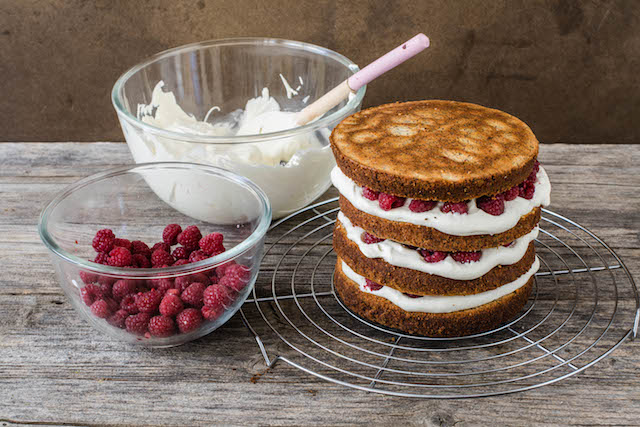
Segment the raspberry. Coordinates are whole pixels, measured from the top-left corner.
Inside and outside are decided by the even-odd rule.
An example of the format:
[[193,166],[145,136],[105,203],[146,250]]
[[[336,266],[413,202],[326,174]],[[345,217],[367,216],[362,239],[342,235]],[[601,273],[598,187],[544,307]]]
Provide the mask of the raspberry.
[[184,229],[177,237],[177,242],[188,250],[190,251],[194,250],[198,248],[199,242],[202,237],[201,233],[197,226],[193,225]]
[[510,242],[501,246],[505,247],[511,247],[514,243],[516,241],[512,241]]
[[435,263],[439,262],[443,260],[447,257],[448,253],[447,252],[439,251],[432,251],[425,249],[420,249],[419,252],[427,263]]
[[131,265],[132,261],[132,256],[129,250],[125,248],[121,247],[116,247],[109,252],[108,265],[118,267],[123,267]]
[[149,259],[145,255],[138,253],[132,255],[132,265],[138,268],[150,268],[153,266],[152,265]]
[[177,315],[176,320],[179,330],[183,333],[187,333],[196,330],[201,324],[203,319],[200,310],[193,308],[187,308]]
[[235,291],[239,292],[245,287],[248,282],[236,276],[224,275],[218,282],[218,284]]
[[197,273],[191,275],[178,277],[175,279],[175,283],[174,288],[178,290],[181,294],[192,282],[198,282],[203,283],[206,287],[211,283],[209,277],[203,273]]
[[182,293],[194,280],[191,279],[190,276],[180,276],[182,277],[177,277],[175,280],[174,288],[178,290],[179,293]]
[[162,234],[162,238],[165,243],[169,245],[174,245],[177,243],[177,239],[178,235],[182,232],[182,228],[177,224],[169,224],[164,229]]
[[113,283],[110,281],[101,281],[103,282],[99,284],[100,288],[100,292],[103,297],[106,297],[111,298],[112,296],[112,291]]
[[114,285],[118,279],[111,277],[102,275],[98,277],[98,283],[101,285],[106,283]]
[[429,211],[433,209],[437,205],[437,201],[430,201],[413,199],[409,205],[409,209],[413,212],[420,213]]
[[451,253],[452,258],[456,261],[460,263],[465,263],[476,262],[480,260],[481,256],[481,251],[476,251],[474,252],[457,252]]
[[413,299],[417,298],[421,298],[423,296],[419,295],[406,293],[404,295],[410,298],[414,298]]
[[147,332],[148,326],[151,316],[146,313],[138,313],[140,314],[131,315],[125,319],[126,330],[131,333],[142,335]]
[[172,293],[171,294],[167,293],[162,300],[159,309],[160,312],[163,316],[174,317],[183,310],[184,306],[182,301],[179,296]]
[[166,251],[160,249],[156,249],[151,256],[151,262],[152,266],[172,265],[175,261],[172,255]]
[[481,196],[476,200],[476,204],[478,208],[493,216],[498,216],[504,213],[505,208],[503,196],[500,194],[493,197]]
[[450,213],[467,214],[468,212],[468,207],[467,202],[461,202],[455,203],[449,202],[445,202],[441,208],[439,209],[444,213]]
[[117,300],[122,300],[126,296],[132,294],[136,292],[138,288],[138,283],[133,280],[128,280],[119,280],[115,282],[112,288],[112,296]]
[[212,255],[224,252],[225,249],[223,245],[223,235],[219,233],[212,233],[203,237],[199,242],[199,246],[207,255]]
[[83,301],[87,306],[91,306],[96,300],[102,297],[101,290],[99,286],[95,284],[88,284],[80,290],[81,296]]
[[192,282],[181,294],[181,299],[186,303],[192,306],[200,308],[203,304],[203,293],[205,289],[205,285],[201,283],[197,282]]
[[155,252],[155,250],[160,249],[164,250],[166,252],[171,252],[171,246],[163,242],[159,242],[155,244],[154,244],[152,248],[151,249],[151,253]]
[[108,229],[100,229],[96,234],[92,242],[92,245],[96,252],[102,252],[106,253],[112,250],[114,246],[115,236],[112,230]]
[[[193,281],[198,281],[208,286],[214,283],[215,280],[216,284],[219,280],[218,278],[219,276],[215,274],[211,277],[211,278],[204,273],[198,273],[195,275],[191,275],[193,276],[197,276],[197,280]],[[233,265],[237,264],[235,263],[235,261]]]
[[191,253],[189,257],[189,262],[193,263],[198,262],[204,260],[208,258],[208,256],[204,251],[200,250],[196,250],[192,252]]
[[361,237],[362,241],[367,244],[373,244],[381,242],[385,240],[377,237],[367,232],[362,232]]
[[191,263],[188,259],[180,259],[176,261],[172,266],[176,266],[185,265]]
[[141,241],[137,240],[136,240],[132,242],[131,243],[131,250],[132,254],[140,254],[148,258],[151,256],[151,251],[147,244]]
[[379,195],[380,193],[371,189],[367,187],[363,187],[362,194],[364,197],[372,201],[378,200]]
[[108,297],[105,297],[104,300],[106,301],[111,312],[115,312],[116,311],[120,308],[118,303],[113,299]]
[[525,182],[518,186],[519,190],[519,196],[523,198],[528,200],[532,199],[535,191],[535,186],[532,184]]
[[179,260],[184,259],[188,259],[189,257],[189,252],[183,247],[177,247],[177,248],[173,250],[172,254],[175,259]]
[[225,272],[225,277],[229,277],[236,278],[245,283],[249,282],[251,275],[251,270],[246,266],[239,264],[235,264],[228,267]]
[[219,282],[219,278],[218,277],[215,273],[215,271],[209,276],[208,276],[210,280],[210,284],[217,284]]
[[80,279],[86,284],[93,283],[97,282],[98,278],[96,274],[84,271],[80,271],[79,274]]
[[206,306],[201,309],[201,310],[203,317],[207,320],[214,320],[220,317],[224,312],[224,308],[220,307],[210,307]]
[[502,196],[505,201],[510,201],[515,199],[519,194],[519,186],[515,186],[503,193],[501,193]]
[[120,305],[120,309],[125,311],[129,314],[137,314],[139,311],[136,300],[136,296],[133,294],[129,294],[124,297],[121,301]]
[[143,293],[139,293],[136,298],[136,303],[139,311],[143,313],[153,313],[158,310],[162,297],[162,295],[155,289],[151,289],[151,290]]
[[154,253],[156,249],[161,249],[166,252],[171,252],[171,246],[168,245],[164,242],[159,242],[157,243],[151,247],[151,253]]
[[114,247],[123,247],[131,251],[132,247],[132,245],[130,241],[126,239],[116,238],[115,237],[114,243]]
[[405,202],[405,198],[400,197],[392,195],[385,193],[380,193],[378,200],[380,208],[386,211],[399,207],[403,206]]
[[102,252],[96,255],[93,262],[99,264],[107,265],[108,261],[108,256],[106,253],[102,253]]
[[203,294],[203,301],[205,306],[212,307],[222,307],[226,308],[232,304],[234,297],[233,292],[228,288],[221,284],[215,284],[217,285],[212,285],[206,288]]
[[161,316],[156,316],[150,319],[148,326],[149,333],[153,336],[158,337],[168,337],[175,334],[175,323],[173,319],[169,317]]
[[103,299],[99,299],[93,303],[90,307],[93,314],[97,317],[102,318],[106,318],[108,317],[113,313],[108,303]]
[[226,271],[226,269],[233,265],[237,264],[236,263],[233,259],[219,266],[215,269],[217,277],[219,278],[223,277]]
[[125,322],[126,318],[130,315],[124,310],[118,310],[112,315],[107,319],[107,322],[113,326],[123,329],[125,328]]
[[149,282],[151,287],[156,289],[157,290],[163,295],[170,289],[174,288],[174,282],[172,279],[168,278],[161,278],[157,279],[153,279]]
[[365,279],[366,283],[365,286],[365,288],[370,290],[371,291],[377,291],[383,288],[383,286],[376,283],[368,279]]

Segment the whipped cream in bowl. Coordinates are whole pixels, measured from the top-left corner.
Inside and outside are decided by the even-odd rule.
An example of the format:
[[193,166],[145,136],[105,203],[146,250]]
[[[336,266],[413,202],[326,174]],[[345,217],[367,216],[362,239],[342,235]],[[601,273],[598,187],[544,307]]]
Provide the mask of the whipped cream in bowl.
[[[112,98],[127,143],[136,163],[176,161],[210,164],[235,172],[253,181],[266,193],[272,205],[274,218],[282,217],[307,205],[331,186],[329,175],[335,164],[329,145],[330,131],[344,118],[360,109],[365,87],[321,117],[303,126],[296,126],[295,113],[356,72],[359,68],[346,58],[327,49],[303,43],[276,39],[244,38],[214,41],[184,46],[161,53],[134,67],[120,78],[113,89]],[[179,176],[168,176],[149,183],[159,197],[187,215],[198,214],[204,201],[209,205],[224,204],[228,197],[219,187],[214,191],[198,183],[182,182]]]

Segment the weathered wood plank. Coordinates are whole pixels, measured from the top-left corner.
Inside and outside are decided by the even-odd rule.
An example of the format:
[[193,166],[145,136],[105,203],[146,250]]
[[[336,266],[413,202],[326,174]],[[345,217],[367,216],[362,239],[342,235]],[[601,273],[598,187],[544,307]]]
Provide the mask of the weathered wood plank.
[[[39,240],[35,226],[41,207],[53,194],[82,176],[131,161],[125,145],[108,143],[80,144],[8,144],[0,144],[0,259],[3,265],[0,293],[0,388],[3,392],[0,423],[107,424],[114,425],[137,424],[298,424],[411,423],[433,425],[504,423],[523,425],[556,423],[570,425],[587,424],[640,425],[640,380],[637,375],[640,364],[638,342],[627,342],[606,359],[574,378],[525,393],[477,400],[447,401],[406,399],[361,392],[324,381],[281,362],[267,372],[255,341],[237,316],[213,334],[175,349],[149,350],[134,348],[93,334],[92,328],[76,315],[54,279],[46,250]],[[635,189],[640,186],[639,146],[577,146],[553,145],[541,147],[541,156],[554,184],[552,209],[582,223],[608,242],[620,255],[636,278],[640,277],[640,235],[638,231],[638,201]],[[300,356],[272,334],[251,305],[244,311],[263,337],[270,355],[283,355],[315,369],[323,370]],[[292,303],[283,304],[288,315],[306,331],[313,328]],[[364,357],[351,348],[323,340],[349,357]],[[286,323],[272,308],[265,313],[269,319],[286,329]],[[268,274],[277,259],[277,255],[265,261],[264,270]],[[362,375],[371,375],[371,368],[349,365]],[[589,344],[589,335],[575,339],[576,347]],[[319,269],[319,275],[330,275],[330,264]],[[525,352],[512,356],[511,361],[525,360]],[[260,287],[269,283],[269,274],[260,277]],[[581,311],[575,317],[583,323],[589,316]],[[628,300],[624,305],[626,315],[634,306]],[[612,304],[602,301],[602,310],[611,309]],[[500,361],[486,362],[484,366],[499,366]],[[366,356],[361,360],[376,361],[377,356]],[[313,354],[326,353],[311,346]],[[303,306],[313,314],[313,304]],[[308,344],[298,336],[294,342]],[[552,363],[548,357],[538,363]]]

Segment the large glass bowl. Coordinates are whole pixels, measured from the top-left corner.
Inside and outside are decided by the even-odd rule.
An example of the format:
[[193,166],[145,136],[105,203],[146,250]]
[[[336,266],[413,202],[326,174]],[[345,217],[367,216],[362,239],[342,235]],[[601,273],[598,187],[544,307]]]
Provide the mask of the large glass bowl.
[[[134,165],[111,170],[88,177],[72,185],[54,198],[45,208],[40,216],[39,231],[42,240],[50,251],[52,263],[60,285],[78,313],[102,333],[130,343],[158,347],[175,346],[208,334],[227,321],[240,307],[253,287],[258,271],[266,232],[271,220],[271,211],[268,199],[262,190],[250,181],[231,172],[207,165],[169,162]],[[122,303],[113,290],[117,281],[131,281],[134,296],[138,291],[156,287],[166,292],[165,283],[174,288],[196,281],[208,286],[223,274],[222,270],[231,263],[246,266],[243,288],[234,290],[231,300],[225,300],[225,309],[217,314],[217,318],[205,321],[197,330],[162,338],[143,333],[137,334],[128,332],[123,326],[114,326],[105,318],[96,317],[89,306],[94,299],[85,302],[86,286],[95,285],[109,294],[100,298],[119,305],[110,312],[117,311]],[[89,262],[97,255],[92,246],[93,237],[99,229],[110,228],[118,238],[142,241],[151,245],[162,240],[164,226],[175,222],[183,227],[196,224],[204,235],[214,232],[223,233],[226,252],[194,263],[166,268],[123,268]],[[210,200],[201,196],[213,190],[224,195],[225,203]]]
[[[265,87],[285,111],[299,111],[359,70],[353,62],[331,50],[310,44],[286,40],[262,38],[244,38],[211,41],[183,46],[160,53],[133,67],[117,80],[112,91],[112,101],[119,118],[124,135],[136,163],[160,161],[182,161],[211,164],[233,171],[256,182],[270,198],[275,219],[306,206],[330,187],[329,174],[335,163],[329,145],[329,133],[342,120],[360,109],[365,87],[317,120],[304,126],[284,131],[245,136],[212,136],[188,129],[166,130],[156,120],[156,108],[151,104],[152,94],[159,81],[165,82],[162,91],[173,93],[178,107],[199,121],[207,119],[209,123],[233,118],[238,109],[244,109],[248,100],[260,96]],[[265,164],[265,154],[285,146],[287,160],[276,164]],[[297,96],[284,86],[281,76],[286,79]],[[289,158],[296,146],[305,147]]]

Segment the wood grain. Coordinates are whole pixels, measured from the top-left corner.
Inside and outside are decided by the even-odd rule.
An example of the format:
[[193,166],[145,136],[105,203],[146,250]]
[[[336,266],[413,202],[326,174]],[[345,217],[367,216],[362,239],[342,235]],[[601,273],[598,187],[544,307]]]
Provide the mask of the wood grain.
[[[480,399],[443,401],[400,398],[356,391],[319,379],[281,362],[267,371],[254,339],[237,316],[207,337],[174,349],[154,350],[134,348],[94,334],[90,326],[77,316],[56,282],[45,247],[40,243],[36,228],[39,211],[52,195],[80,177],[132,161],[125,145],[112,143],[1,143],[0,148],[0,258],[3,267],[0,282],[0,425],[29,424],[87,425],[284,424],[383,424],[398,423],[431,425],[486,424],[640,425],[640,355],[638,342],[629,341],[600,363],[565,381],[524,393]],[[640,147],[627,145],[543,145],[540,157],[554,185],[551,209],[572,218],[598,234],[622,257],[636,279],[640,277],[640,240],[637,190],[640,186]],[[296,353],[270,333],[252,305],[245,310],[250,322],[260,330],[271,357],[277,354],[296,360]],[[265,293],[277,254],[265,258],[264,271],[257,286]],[[286,329],[286,321],[272,309],[265,313],[269,320]],[[370,376],[372,370],[354,366],[357,371]],[[575,319],[584,321],[588,314],[580,312]],[[288,312],[294,312],[293,305],[283,305]],[[603,311],[612,308],[603,300]],[[327,276],[330,272],[323,268],[319,274]],[[332,190],[323,197],[335,196]],[[354,354],[338,346],[346,354]]]

